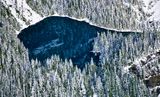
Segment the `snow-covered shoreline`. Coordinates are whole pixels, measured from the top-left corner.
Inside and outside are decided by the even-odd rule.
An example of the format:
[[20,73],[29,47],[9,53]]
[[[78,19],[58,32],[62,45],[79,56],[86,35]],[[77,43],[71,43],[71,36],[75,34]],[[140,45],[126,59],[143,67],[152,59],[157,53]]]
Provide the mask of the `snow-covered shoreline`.
[[[20,25],[20,30],[15,32],[17,33],[15,34],[19,34],[21,30],[22,30],[28,27],[37,23],[46,18],[53,16],[65,17],[78,21],[84,21],[89,24],[93,26],[94,26],[108,30],[111,30],[121,32],[143,32],[138,30],[137,31],[126,29],[121,30],[117,29],[109,28],[101,26],[96,25],[98,24],[93,23],[89,20],[86,18],[80,19],[74,18],[76,17],[71,17],[67,15],[63,15],[55,14],[48,16],[41,17],[43,16],[41,16],[29,7],[29,6],[26,2],[25,0],[17,0],[17,5],[15,5],[15,0],[4,0],[0,1],[5,5],[6,8],[10,8],[8,9],[12,12],[11,13],[15,18]],[[23,18],[26,18],[24,19],[28,21],[23,21],[23,20],[19,18],[19,15],[22,15]],[[21,14],[17,14],[16,11],[17,9],[20,13]],[[29,24],[25,23],[28,22],[29,22]]]

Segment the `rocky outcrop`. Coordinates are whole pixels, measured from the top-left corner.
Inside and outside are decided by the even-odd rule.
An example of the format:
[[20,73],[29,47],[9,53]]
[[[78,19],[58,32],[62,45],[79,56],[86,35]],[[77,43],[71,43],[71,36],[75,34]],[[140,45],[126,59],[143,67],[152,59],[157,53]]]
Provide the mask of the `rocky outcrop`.
[[143,80],[147,87],[148,87],[158,94],[160,94],[160,91],[157,89],[160,89],[155,87],[160,86],[160,50],[157,50],[156,52],[149,54],[146,56],[145,56],[139,60],[140,61],[134,63],[133,61],[133,63],[129,69],[129,71],[133,73]]
[[[152,76],[147,79],[144,79],[144,83],[149,87],[153,87],[151,88],[158,86],[160,86],[160,75],[154,75],[156,76]],[[160,93],[160,92],[159,91],[159,93]]]

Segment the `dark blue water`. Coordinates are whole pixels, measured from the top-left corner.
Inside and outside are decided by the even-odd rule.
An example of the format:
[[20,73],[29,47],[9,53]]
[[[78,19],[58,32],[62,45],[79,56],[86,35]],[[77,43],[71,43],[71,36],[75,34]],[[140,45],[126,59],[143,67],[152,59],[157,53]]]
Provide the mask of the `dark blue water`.
[[[24,45],[29,51],[29,55],[30,59],[37,59],[42,62],[49,58],[53,55],[59,55],[63,60],[66,59],[72,59],[73,63],[74,64],[78,66],[79,68],[83,68],[85,63],[90,62],[92,56],[92,59],[93,57],[95,63],[99,63],[99,54],[95,54],[91,52],[93,48],[94,38],[96,38],[98,32],[105,32],[106,34],[110,33],[114,34],[116,33],[121,34],[125,37],[129,35],[130,34],[136,33],[132,32],[124,32],[126,33],[118,32],[111,30],[104,29],[94,26],[90,25],[90,24],[83,21],[79,21],[71,19],[67,17],[63,17],[53,16],[52,17],[48,17],[34,25],[30,26],[27,28],[21,31],[21,32],[18,36],[18,38],[22,41]],[[117,41],[114,45],[118,44],[118,42],[121,44],[121,41]]]

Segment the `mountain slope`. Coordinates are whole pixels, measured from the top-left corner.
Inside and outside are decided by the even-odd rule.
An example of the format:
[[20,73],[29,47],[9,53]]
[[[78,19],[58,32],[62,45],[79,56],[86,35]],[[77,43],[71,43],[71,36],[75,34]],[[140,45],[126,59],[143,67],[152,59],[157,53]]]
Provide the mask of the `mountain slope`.
[[[152,32],[159,36],[159,30],[155,27],[160,25],[154,21],[159,21],[159,0],[120,0],[67,0],[69,1],[61,0],[33,0],[35,1],[27,0],[0,0],[1,11],[0,32],[10,32],[19,34],[21,32],[28,33],[22,36],[21,40],[24,41],[24,45],[28,48],[30,53],[30,57],[39,58],[39,59],[44,57],[44,59],[52,57],[50,55],[59,54],[63,59],[73,59],[74,63],[82,62],[78,64],[83,64],[82,59],[88,62],[90,61],[91,57],[95,57],[95,59],[100,59],[103,64],[111,65],[110,69],[114,65],[114,69],[118,68],[115,75],[119,77],[121,76],[121,72],[119,68],[123,67],[122,69],[122,73],[127,74],[131,75],[134,73],[143,80],[149,88],[153,88],[159,85],[159,62],[158,64],[159,57],[158,52],[154,52],[160,47],[159,38],[153,36],[155,35],[149,33],[153,33]],[[37,29],[35,25],[39,25],[39,21],[45,21],[47,17],[56,16],[63,18],[69,18],[69,21],[74,21],[82,23],[88,26],[83,26],[85,30],[81,30],[80,24],[74,25],[77,23],[69,24],[63,21],[59,20],[63,23],[59,24],[56,24],[60,22],[55,22],[51,28],[51,26],[42,25]],[[132,35],[124,39],[122,35],[117,34],[107,36],[102,34],[101,39],[97,33],[98,32],[107,32],[106,30],[117,32],[144,32],[142,37],[140,38],[132,36]],[[94,49],[98,50],[98,57],[94,55],[96,55]],[[139,71],[141,74],[144,70],[145,76],[139,75]],[[122,48],[118,54],[114,53],[121,48],[122,45]],[[65,52],[61,50],[66,46]],[[66,26],[67,27],[74,31],[67,30]],[[44,41],[39,40],[40,36]],[[74,44],[74,45],[68,43],[68,41]],[[99,56],[99,50],[102,53]],[[131,64],[131,66],[128,66],[128,62]],[[53,34],[51,30],[55,30]],[[44,34],[45,30],[48,34]],[[69,34],[65,35],[65,31]],[[54,34],[58,32],[61,34]],[[96,28],[100,29],[102,30],[97,30]],[[74,40],[70,40],[71,37]],[[77,52],[71,52],[75,50]],[[148,78],[142,78],[146,76]],[[92,45],[97,44],[98,46]],[[77,34],[78,31],[80,35]],[[123,41],[125,42],[121,41],[121,37]],[[47,54],[51,52],[52,54]],[[7,59],[10,60],[8,56]],[[48,24],[50,24],[48,20]],[[41,28],[45,27],[45,29]],[[86,30],[88,28],[90,30]],[[60,31],[63,29],[64,31]],[[31,34],[27,34],[30,32]],[[67,48],[69,45],[69,49]],[[85,59],[85,55],[87,58]],[[5,86],[9,86],[8,84]],[[85,20],[86,22],[82,21]],[[151,25],[153,28],[152,30]],[[147,35],[147,37],[144,36]]]
[[[135,5],[138,4],[138,1],[134,2],[129,2],[122,1],[117,3],[114,1],[107,1],[97,2],[99,6],[89,6],[97,3],[94,2],[89,0],[87,1],[79,1],[78,5],[76,2],[77,1],[69,1],[68,3],[66,2],[60,1],[58,4],[58,1],[51,1],[53,2],[48,1],[44,2],[40,0],[40,2],[34,1],[33,2],[24,0],[1,0],[2,4],[11,11],[11,13],[17,21],[18,22],[20,23],[22,29],[29,25],[33,24],[41,20],[46,17],[59,14],[61,16],[65,16],[74,17],[78,19],[87,19],[94,24],[100,26],[122,30],[136,30],[136,31],[140,30],[138,26],[138,25],[140,21],[141,13],[137,10],[138,8],[139,7]],[[102,10],[100,10],[100,6],[105,6],[108,5],[108,7]],[[70,4],[72,4],[73,2],[73,8],[69,8]],[[87,6],[83,8],[83,7],[80,6],[84,6],[85,2]],[[77,8],[78,7],[77,11],[75,8]],[[121,11],[123,11],[123,15],[122,13]],[[129,13],[127,12],[132,11]],[[48,10],[51,9],[53,10]],[[96,12],[91,12],[94,11]],[[76,14],[71,14],[74,13]],[[128,14],[130,15],[125,15]],[[63,10],[62,8],[63,6]]]

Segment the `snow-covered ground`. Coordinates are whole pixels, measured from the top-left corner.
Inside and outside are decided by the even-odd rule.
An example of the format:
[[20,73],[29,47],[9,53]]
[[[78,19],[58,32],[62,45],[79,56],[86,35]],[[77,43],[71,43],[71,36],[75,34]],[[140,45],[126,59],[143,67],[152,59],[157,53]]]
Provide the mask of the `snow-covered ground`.
[[144,9],[145,12],[147,13],[151,13],[152,16],[147,19],[150,20],[160,21],[160,7],[159,9],[160,5],[160,0],[143,0],[144,4],[145,4]]
[[[23,29],[40,21],[44,19],[45,18],[50,17],[50,16],[44,17],[46,16],[41,16],[29,7],[29,6],[26,2],[25,0],[1,0],[0,2],[2,2],[5,6],[6,8],[10,8],[8,9],[12,12],[11,13],[15,18],[20,25],[21,27],[20,31],[18,31],[15,33],[19,34],[19,32]],[[109,28],[105,27],[99,26],[98,25],[93,23],[86,18],[81,19],[73,18],[75,17],[70,17],[66,15],[52,14],[54,15],[50,15],[53,16],[66,17],[79,21],[84,21],[90,24],[91,25],[99,27],[104,29],[117,31],[124,32],[143,32],[138,30],[136,31],[134,31],[129,29],[125,29],[121,30]],[[20,13],[17,13],[17,9],[18,11]],[[17,1],[17,3],[14,2]],[[23,17],[24,19],[21,18]]]
[[[29,7],[25,0],[1,0],[1,1],[5,7],[9,9],[11,12],[11,13],[19,23],[21,27],[21,29],[23,29],[28,26],[27,23],[27,21],[30,25],[34,24],[39,21],[42,20],[42,17],[34,11]],[[23,17],[24,19],[21,18]]]

